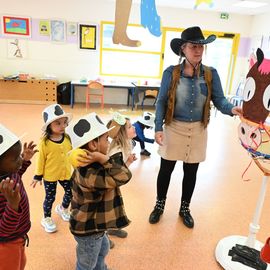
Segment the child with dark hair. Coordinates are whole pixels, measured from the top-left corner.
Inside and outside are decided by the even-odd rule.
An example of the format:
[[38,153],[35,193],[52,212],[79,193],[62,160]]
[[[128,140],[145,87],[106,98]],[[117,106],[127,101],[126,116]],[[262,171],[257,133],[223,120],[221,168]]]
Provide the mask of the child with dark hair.
[[133,123],[134,128],[135,126],[136,134],[137,134],[134,140],[139,142],[140,144],[141,150],[140,154],[146,156],[150,156],[151,154],[150,152],[145,149],[145,142],[150,143],[154,143],[155,140],[154,139],[146,138],[144,134],[144,130],[147,129],[152,128],[154,127],[154,123],[155,115],[149,112],[144,112],[142,117],[139,118],[137,122]]
[[37,164],[34,178],[31,185],[35,188],[36,184],[39,182],[41,186],[43,180],[46,196],[43,205],[44,216],[41,221],[41,224],[44,228],[46,232],[51,233],[55,232],[57,229],[55,224],[51,217],[51,211],[56,195],[57,182],[64,188],[64,194],[62,203],[57,205],[55,208],[56,213],[59,214],[64,221],[69,221],[70,215],[68,208],[70,204],[72,195],[70,184],[70,180],[72,172],[71,164],[69,163],[67,154],[72,148],[71,142],[69,136],[65,133],[65,129],[73,116],[69,113],[65,113],[61,106],[56,103],[45,108],[42,114],[45,123],[42,128],[44,134],[39,143],[39,151],[37,159]]
[[23,174],[30,165],[31,164],[30,160],[37,151],[35,149],[36,145],[32,142],[28,144],[24,142],[22,153],[22,145],[19,138],[2,125],[0,123],[0,269],[3,270],[9,269],[24,270],[26,263],[25,244],[27,244],[28,238],[27,234],[30,229],[31,224],[30,220],[29,205],[28,197],[21,178]]
[[88,155],[92,155],[92,161],[88,166],[76,168],[72,176],[72,190],[73,196],[71,204],[71,208],[70,229],[77,243],[76,253],[77,257],[76,270],[103,269],[108,269],[105,263],[105,258],[109,251],[109,241],[106,232],[109,229],[118,229],[126,227],[130,222],[126,215],[120,189],[121,186],[127,183],[131,178],[131,172],[123,161],[121,152],[117,153],[110,157],[108,156],[109,140],[109,130],[95,113],[90,113],[77,121],[68,131],[72,141],[73,151],[80,149]]

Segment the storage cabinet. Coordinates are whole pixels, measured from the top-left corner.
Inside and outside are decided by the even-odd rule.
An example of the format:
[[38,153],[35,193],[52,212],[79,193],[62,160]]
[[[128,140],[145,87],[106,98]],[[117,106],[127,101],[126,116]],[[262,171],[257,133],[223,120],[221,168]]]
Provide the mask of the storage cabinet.
[[30,79],[25,81],[13,80],[8,80],[0,79],[0,103],[20,103],[43,104],[57,103],[57,80],[46,80]]

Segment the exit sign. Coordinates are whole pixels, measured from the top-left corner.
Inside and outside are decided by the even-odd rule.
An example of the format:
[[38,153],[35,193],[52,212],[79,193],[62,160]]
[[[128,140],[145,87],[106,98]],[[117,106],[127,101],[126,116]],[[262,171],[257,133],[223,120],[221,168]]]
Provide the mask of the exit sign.
[[229,18],[229,14],[227,13],[221,13],[220,16],[221,20],[222,19],[228,20]]

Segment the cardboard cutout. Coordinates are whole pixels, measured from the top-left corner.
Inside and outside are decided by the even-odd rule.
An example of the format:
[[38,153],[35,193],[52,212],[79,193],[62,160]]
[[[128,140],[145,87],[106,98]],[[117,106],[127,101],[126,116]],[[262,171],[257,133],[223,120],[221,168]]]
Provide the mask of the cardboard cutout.
[[[121,44],[125,46],[133,47],[137,47],[141,45],[141,42],[138,40],[133,40],[128,37],[127,33],[127,29],[130,13],[132,2],[132,0],[116,0],[115,13],[115,26],[113,35],[112,39],[114,44]],[[157,13],[155,4],[155,0],[141,0],[141,23],[144,28],[148,28],[149,32],[156,36],[161,36],[160,21],[160,17]]]
[[248,237],[237,235],[228,236],[220,240],[217,245],[215,253],[217,261],[226,269],[234,270],[251,269],[263,270],[268,269],[267,264],[270,260],[270,251],[269,240],[267,240],[264,249],[262,243],[255,238],[260,228],[259,223],[265,197],[267,184],[270,173],[269,165],[270,155],[270,123],[269,119],[270,105],[270,60],[265,58],[262,50],[257,48],[257,62],[251,68],[247,75],[243,93],[243,115],[238,130],[239,139],[241,144],[248,152],[257,166],[264,174],[258,199],[252,221],[249,226],[249,233]]
[[251,153],[252,157],[258,157],[270,159],[270,120],[269,116],[270,108],[270,60],[265,58],[264,59],[264,54],[261,49],[258,49],[256,53],[257,57],[257,61],[251,68],[247,75],[243,93],[243,118],[241,119],[242,123],[238,127],[239,138],[242,146]]

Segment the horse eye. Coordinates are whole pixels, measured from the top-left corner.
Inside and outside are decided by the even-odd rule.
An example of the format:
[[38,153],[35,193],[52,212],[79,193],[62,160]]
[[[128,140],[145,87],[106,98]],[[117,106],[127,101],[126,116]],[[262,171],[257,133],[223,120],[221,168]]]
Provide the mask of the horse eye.
[[245,84],[243,92],[243,98],[245,102],[246,100],[246,102],[250,100],[251,100],[255,93],[256,86],[255,81],[252,77],[248,77]]
[[263,104],[265,108],[269,111],[270,111],[270,85],[268,85],[265,90],[263,94]]

